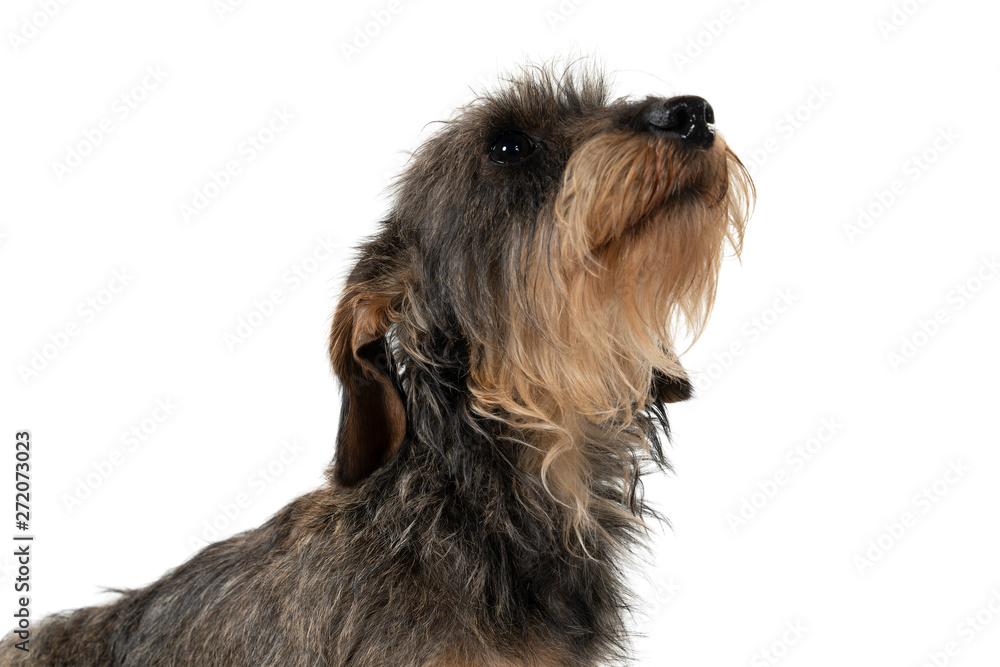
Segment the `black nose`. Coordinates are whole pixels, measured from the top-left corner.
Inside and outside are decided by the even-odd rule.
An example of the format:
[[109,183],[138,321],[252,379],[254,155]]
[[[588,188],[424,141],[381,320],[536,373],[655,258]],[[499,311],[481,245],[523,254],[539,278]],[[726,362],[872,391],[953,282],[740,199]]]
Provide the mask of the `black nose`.
[[640,122],[645,129],[667,136],[671,136],[693,145],[706,148],[711,146],[715,137],[715,132],[711,125],[715,121],[712,107],[705,99],[695,96],[679,96],[653,103],[640,115]]

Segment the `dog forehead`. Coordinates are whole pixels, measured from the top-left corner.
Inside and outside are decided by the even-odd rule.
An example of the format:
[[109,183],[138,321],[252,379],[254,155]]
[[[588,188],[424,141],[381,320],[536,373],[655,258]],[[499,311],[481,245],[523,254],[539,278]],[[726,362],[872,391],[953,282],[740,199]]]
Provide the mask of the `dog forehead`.
[[625,100],[610,98],[608,85],[603,74],[596,70],[570,69],[558,73],[550,68],[527,68],[519,76],[502,80],[499,86],[478,96],[470,103],[458,109],[450,119],[417,150],[407,175],[416,180],[423,180],[430,174],[437,176],[468,174],[481,170],[486,152],[494,140],[508,131],[521,131],[540,141],[549,149],[559,151],[588,136],[606,129],[615,118],[614,110]]
[[513,128],[540,131],[598,113],[609,105],[608,87],[603,75],[595,71],[575,71],[570,69],[558,74],[550,69],[527,69],[520,76],[503,80],[498,87],[479,96],[459,116],[458,123],[473,126],[469,128],[490,132]]
[[[531,218],[558,181],[573,146],[589,136],[607,130],[615,112],[608,111],[623,101],[610,99],[608,84],[601,71],[579,67],[558,71],[550,67],[526,67],[518,76],[502,79],[500,84],[462,107],[414,152],[410,161],[395,183],[395,219],[422,235],[460,229],[463,236],[476,236],[479,230],[496,236],[501,227],[519,223],[518,218]],[[522,131],[539,142],[540,152],[523,165],[508,166],[491,164],[487,155],[495,141],[509,131]]]

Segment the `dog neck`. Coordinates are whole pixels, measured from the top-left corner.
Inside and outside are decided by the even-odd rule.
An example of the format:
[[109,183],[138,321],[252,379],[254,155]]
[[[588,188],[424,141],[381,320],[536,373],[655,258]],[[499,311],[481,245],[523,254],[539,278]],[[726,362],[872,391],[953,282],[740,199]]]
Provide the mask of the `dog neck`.
[[[622,611],[626,608],[627,592],[622,568],[624,555],[640,545],[646,528],[641,519],[656,515],[643,504],[639,470],[642,447],[657,454],[652,459],[662,464],[656,426],[666,421],[661,406],[642,411],[626,429],[581,428],[574,448],[555,458],[579,467],[551,465],[547,476],[542,469],[546,449],[554,446],[532,429],[521,429],[502,418],[477,413],[466,385],[467,347],[459,337],[443,340],[440,334],[434,352],[424,349],[418,357],[395,349],[400,389],[406,403],[407,433],[394,457],[352,491],[377,519],[363,529],[393,536],[390,556],[414,561],[409,565],[448,588],[447,597],[476,623],[478,632],[508,640],[519,634],[561,637],[584,646],[622,647],[626,636]],[[582,497],[587,521],[579,522],[578,507],[570,503]]]

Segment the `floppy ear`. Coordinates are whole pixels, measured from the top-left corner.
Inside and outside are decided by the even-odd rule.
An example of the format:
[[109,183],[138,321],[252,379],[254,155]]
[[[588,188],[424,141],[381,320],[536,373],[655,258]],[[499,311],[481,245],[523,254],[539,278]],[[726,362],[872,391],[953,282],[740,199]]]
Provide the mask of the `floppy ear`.
[[342,403],[335,457],[331,472],[335,484],[349,487],[360,483],[390,459],[398,449],[406,432],[406,417],[404,403],[397,381],[395,367],[385,336],[391,323],[391,313],[397,312],[402,298],[402,286],[396,271],[388,270],[385,260],[363,258],[350,274],[334,315],[330,340],[330,354],[334,371],[342,385]]
[[655,399],[663,403],[671,403],[678,402],[690,399],[693,394],[693,387],[687,376],[681,377],[671,376],[666,374],[659,370],[654,369],[653,373],[652,394]]

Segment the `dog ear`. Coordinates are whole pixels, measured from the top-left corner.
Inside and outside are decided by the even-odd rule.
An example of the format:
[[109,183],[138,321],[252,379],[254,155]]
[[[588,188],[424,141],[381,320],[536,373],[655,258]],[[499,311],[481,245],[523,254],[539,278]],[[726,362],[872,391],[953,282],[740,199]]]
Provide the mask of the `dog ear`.
[[655,399],[662,403],[671,403],[678,402],[690,399],[693,394],[693,386],[687,376],[678,377],[673,375],[668,375],[655,368],[653,372],[652,394]]
[[398,309],[402,298],[402,287],[397,271],[390,270],[385,259],[362,258],[352,271],[337,306],[333,320],[329,350],[334,371],[342,385],[342,403],[335,457],[331,470],[334,483],[348,487],[360,483],[388,461],[399,448],[406,431],[406,417],[404,404],[386,334],[391,323],[391,314]]

